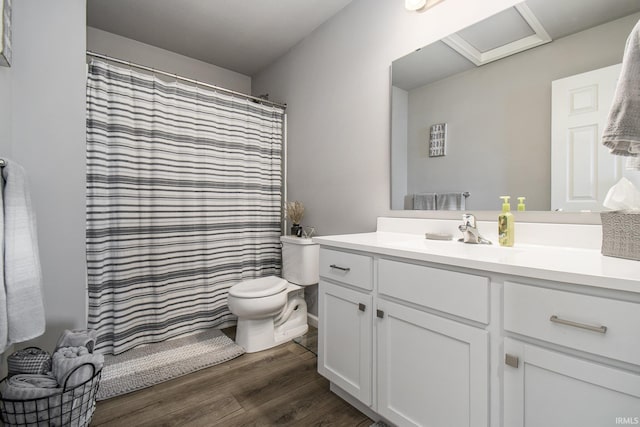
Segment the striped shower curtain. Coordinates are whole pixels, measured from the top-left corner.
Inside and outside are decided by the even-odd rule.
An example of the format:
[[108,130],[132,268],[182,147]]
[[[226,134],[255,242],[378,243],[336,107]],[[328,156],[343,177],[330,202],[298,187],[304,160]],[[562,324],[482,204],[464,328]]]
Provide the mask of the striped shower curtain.
[[98,348],[101,352],[117,354],[141,344],[157,342],[200,329],[219,326],[234,320],[226,304],[228,289],[238,281],[280,273],[281,192],[281,158],[284,112],[281,108],[263,105],[249,100],[175,82],[166,83],[157,78],[94,60],[89,69],[87,96],[87,229],[86,234],[89,304],[88,326],[98,330]]

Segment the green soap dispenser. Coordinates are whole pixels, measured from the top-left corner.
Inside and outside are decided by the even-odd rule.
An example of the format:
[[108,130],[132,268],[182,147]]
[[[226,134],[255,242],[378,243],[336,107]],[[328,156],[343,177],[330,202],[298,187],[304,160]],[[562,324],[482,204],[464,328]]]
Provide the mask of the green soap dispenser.
[[500,196],[501,199],[503,199],[502,209],[502,213],[498,216],[498,236],[499,244],[502,246],[512,247],[514,244],[514,219],[513,215],[510,211],[509,196]]
[[525,206],[524,201],[526,198],[521,196],[516,198],[518,199],[517,211],[524,211],[526,210]]

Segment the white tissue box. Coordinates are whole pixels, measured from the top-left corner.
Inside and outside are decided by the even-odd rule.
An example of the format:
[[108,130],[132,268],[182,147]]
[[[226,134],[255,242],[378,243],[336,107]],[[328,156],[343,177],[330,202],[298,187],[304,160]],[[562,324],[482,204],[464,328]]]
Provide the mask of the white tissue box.
[[640,211],[628,211],[622,210],[618,211],[601,212],[602,230],[602,249],[601,251],[603,255],[623,258],[635,260],[640,260]]

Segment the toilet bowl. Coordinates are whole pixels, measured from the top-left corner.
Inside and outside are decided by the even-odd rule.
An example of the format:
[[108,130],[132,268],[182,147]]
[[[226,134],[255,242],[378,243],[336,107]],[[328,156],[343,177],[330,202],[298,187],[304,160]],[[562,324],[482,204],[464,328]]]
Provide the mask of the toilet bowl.
[[283,247],[283,278],[271,276],[248,280],[235,284],[230,288],[228,296],[228,306],[231,313],[237,316],[236,341],[248,353],[258,352],[275,346],[305,334],[308,330],[307,319],[307,307],[304,297],[304,286],[318,283],[318,266],[319,246],[308,239],[287,236],[283,236],[281,240]]
[[236,316],[248,319],[260,319],[273,316],[279,313],[282,309],[287,301],[287,293],[288,281],[274,276],[245,281],[233,286],[229,291],[228,304],[230,309]]
[[248,354],[270,348],[305,334],[308,330],[306,305],[301,287],[276,276],[271,276],[263,278],[250,280],[232,286],[228,296],[229,310],[239,318],[236,330],[236,343],[245,349]]

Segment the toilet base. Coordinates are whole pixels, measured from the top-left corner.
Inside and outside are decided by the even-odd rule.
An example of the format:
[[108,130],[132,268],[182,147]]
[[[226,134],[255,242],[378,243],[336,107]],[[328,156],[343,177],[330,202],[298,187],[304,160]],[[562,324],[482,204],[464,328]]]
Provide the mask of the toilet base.
[[308,330],[307,319],[307,309],[302,289],[294,285],[290,285],[292,290],[289,294],[287,305],[283,310],[283,312],[291,311],[286,320],[281,325],[276,325],[278,316],[261,319],[246,319],[239,317],[236,330],[236,343],[245,349],[246,353],[252,353],[257,352],[271,348],[291,340],[305,334]]
[[297,326],[277,331],[274,327],[273,319],[262,319],[258,320],[242,319],[238,319],[235,342],[245,349],[246,353],[253,353],[268,349],[276,346],[305,334],[308,330],[307,324]]

